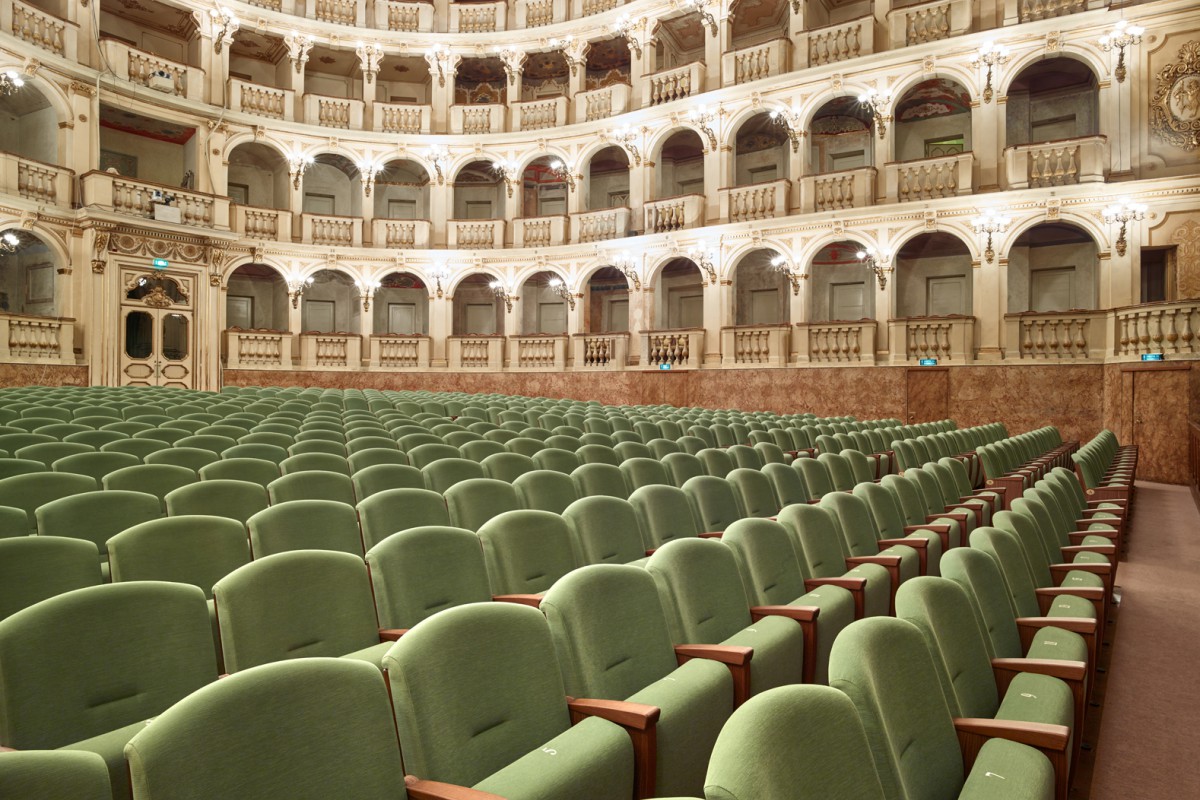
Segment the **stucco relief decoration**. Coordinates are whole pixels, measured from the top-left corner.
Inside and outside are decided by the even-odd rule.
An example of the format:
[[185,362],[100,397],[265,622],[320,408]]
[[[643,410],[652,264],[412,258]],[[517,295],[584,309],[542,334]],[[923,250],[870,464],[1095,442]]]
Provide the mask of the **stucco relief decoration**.
[[1151,103],[1151,130],[1155,136],[1172,145],[1188,151],[1200,149],[1200,42],[1190,40],[1180,48],[1177,61],[1160,69],[1156,76],[1156,88]]
[[1200,297],[1200,223],[1195,220],[1187,220],[1171,234],[1170,241],[1177,246],[1176,253],[1177,297]]
[[207,260],[208,249],[205,245],[141,237],[128,234],[119,234],[112,238],[111,251],[126,255],[147,255],[153,258],[162,258],[190,263],[203,263]]

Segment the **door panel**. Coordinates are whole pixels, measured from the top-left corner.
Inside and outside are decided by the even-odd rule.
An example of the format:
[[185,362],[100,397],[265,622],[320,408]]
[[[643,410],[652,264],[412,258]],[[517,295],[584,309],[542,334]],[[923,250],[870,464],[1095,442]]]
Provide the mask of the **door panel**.
[[1031,311],[1049,311],[1064,310],[1078,307],[1075,298],[1075,267],[1037,270],[1031,271],[1030,289]]
[[628,300],[623,299],[621,300],[611,300],[608,306],[608,324],[606,330],[608,332],[623,332],[629,330],[629,304]]
[[1137,479],[1167,483],[1182,484],[1187,482],[1187,428],[1189,385],[1189,369],[1185,364],[1175,368],[1133,369],[1125,374],[1133,380],[1123,381],[1126,391],[1126,404],[1131,422],[1132,442],[1139,446]]
[[754,290],[750,292],[751,302],[751,315],[750,324],[758,325],[775,324],[779,323],[779,289],[773,289]]
[[831,284],[830,289],[830,320],[861,320],[865,315],[864,311],[865,305],[864,301],[865,289],[864,283],[848,283],[844,284]]
[[965,276],[954,276],[932,277],[927,279],[927,314],[931,316],[942,316],[968,313],[966,301],[966,281]]
[[695,328],[703,326],[703,295],[690,295],[681,297],[679,305],[680,313],[679,324],[671,327],[682,328]]
[[546,334],[560,334],[566,331],[566,304],[559,302],[538,304],[538,332]]
[[303,330],[327,333],[335,331],[335,301],[321,300],[304,300],[303,317]]
[[468,304],[466,308],[466,332],[470,334],[492,335],[496,333],[495,327],[496,313],[494,304]]
[[415,315],[415,304],[389,303],[388,308],[388,332],[395,334],[412,334],[416,332]]
[[193,329],[191,312],[182,310],[148,309],[125,307],[122,311],[124,318],[124,339],[121,350],[122,385],[151,386],[169,386],[179,388],[192,388],[192,343]]
[[907,370],[907,422],[911,423],[941,420],[949,417],[949,370],[945,368],[915,368]]

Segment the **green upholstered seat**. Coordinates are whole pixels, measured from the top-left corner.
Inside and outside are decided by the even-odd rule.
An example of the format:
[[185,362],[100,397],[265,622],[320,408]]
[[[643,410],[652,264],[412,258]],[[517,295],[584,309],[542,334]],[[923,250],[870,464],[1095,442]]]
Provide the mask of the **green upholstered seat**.
[[93,446],[85,444],[54,441],[25,446],[13,451],[14,457],[27,460],[40,461],[50,470],[55,461],[73,455],[96,452]]
[[298,550],[265,556],[239,568],[217,581],[213,588],[226,669],[235,672],[265,663],[314,656],[345,657],[378,664],[388,646],[381,641],[367,568],[361,556],[322,550]]
[[223,458],[200,468],[199,475],[202,481],[221,480],[233,480],[257,484],[265,489],[273,481],[281,477],[277,463],[271,460],[247,457],[237,457],[235,458]]
[[166,495],[165,500],[168,516],[209,514],[236,520],[244,524],[255,514],[267,508],[269,504],[266,487],[258,483],[236,480],[203,480],[175,489]]
[[0,506],[0,539],[28,536],[30,534],[26,513],[23,509],[6,506]]
[[747,517],[772,517],[778,514],[780,506],[769,478],[758,469],[738,468],[729,473],[726,479],[735,491],[741,508]]
[[[661,456],[654,453],[646,443],[638,442],[629,441],[625,442],[620,442],[614,445],[614,451],[622,461],[628,460],[634,458],[661,458]],[[677,448],[669,452],[679,452]]]
[[39,506],[35,513],[39,535],[82,539],[92,542],[97,548],[105,580],[109,580],[108,539],[133,526],[159,518],[162,514],[161,502],[155,497],[146,493],[122,490],[108,490],[100,492],[89,492],[60,498]]
[[695,538],[685,538],[663,544],[647,561],[645,568],[655,578],[674,644],[715,644],[752,647],[754,652],[750,665],[749,693],[754,694],[781,685],[803,682],[804,673],[805,631],[795,619],[771,616],[754,621],[733,552],[719,541]]
[[49,468],[41,461],[9,457],[0,459],[0,480],[14,476],[49,471]]
[[343,442],[320,438],[312,438],[305,440],[300,440],[298,435],[297,440],[287,448],[289,456],[317,453],[333,455],[345,459],[347,455],[346,447]]
[[486,522],[498,514],[522,508],[522,503],[516,489],[510,484],[503,481],[489,478],[477,478],[463,481],[449,488],[443,495],[449,512],[451,525],[469,530],[476,531]]
[[327,550],[362,555],[363,545],[355,509],[344,503],[327,500],[293,500],[263,508],[248,518],[247,524],[253,557],[257,559],[277,553],[299,550]]
[[565,691],[547,621],[536,609],[505,603],[481,603],[450,608],[422,622],[397,641],[384,658],[406,771],[422,778],[474,787],[506,798],[629,800],[634,786],[634,758],[629,736],[623,729],[607,721],[590,717],[571,727]]
[[618,467],[622,459],[610,445],[597,443],[593,444],[583,443],[576,452],[580,459],[582,464],[600,463]]
[[380,672],[364,664],[334,659],[307,659],[303,661],[267,665],[239,673],[194,693],[159,716],[151,725],[136,735],[125,747],[135,795],[140,800],[257,800],[287,797],[345,797],[360,800],[404,800],[402,764],[386,687]]
[[95,753],[87,752],[32,750],[31,751],[6,753],[0,759],[0,797],[28,800],[112,800],[112,789],[104,759]]
[[366,554],[381,627],[406,629],[444,609],[469,603],[490,601],[491,595],[481,544],[475,533],[464,529],[435,525],[409,528],[398,532],[375,544]]
[[620,468],[614,464],[602,462],[582,464],[571,473],[571,479],[574,483],[580,497],[604,495],[628,500],[630,489]]
[[792,461],[792,465],[786,465],[769,463],[764,465],[761,472],[770,482],[780,509],[792,504],[804,504],[812,500],[801,474]]
[[543,597],[541,608],[549,623],[568,696],[644,703],[662,709],[656,728],[657,754],[653,792],[658,796],[701,794],[709,752],[733,706],[733,682],[728,668],[714,661],[694,658],[679,666],[653,578],[643,570],[627,565],[603,564],[580,568],[559,580]]
[[[940,557],[940,543],[920,536],[921,542],[913,545],[883,545],[867,504],[860,498],[845,492],[832,492],[821,497],[820,506],[829,511],[837,524],[847,553],[853,557],[880,555],[895,555],[901,558],[900,573],[901,581],[923,574],[925,569],[933,570],[936,575],[936,566]],[[927,562],[918,549],[924,543]],[[935,540],[937,535],[930,534]]]
[[563,575],[581,565],[582,559],[577,543],[567,524],[560,515],[546,511],[521,509],[500,513],[482,524],[478,529],[493,595],[541,594]]
[[[203,592],[193,586],[145,581],[88,587],[52,597],[0,621],[0,662],[5,666],[0,681],[0,746],[24,750],[65,748],[97,752],[106,762],[114,798],[130,796],[122,746],[150,719],[200,687],[217,679],[217,664],[209,616]],[[81,668],[80,652],[87,653],[86,668]]]
[[718,533],[723,531],[735,521],[744,517],[745,513],[740,503],[740,499],[732,486],[725,478],[707,475],[691,478],[683,485],[682,490],[692,504],[697,519],[703,532]]
[[198,474],[199,470],[205,466],[220,460],[221,456],[208,449],[193,447],[182,447],[177,445],[170,448],[147,454],[142,460],[147,464],[167,464],[187,468]]
[[[1105,603],[1104,591],[1088,587],[1043,587],[1040,592],[1034,581],[1023,546],[1015,535],[997,528],[985,527],[973,532],[970,539],[971,547],[985,552],[995,560],[1005,580],[1013,606],[1019,617],[1036,617],[1040,616],[1097,619],[1103,631]],[[1048,607],[1044,611],[1039,602],[1039,594],[1046,598]]]
[[674,486],[664,464],[655,458],[632,457],[623,461],[619,467],[631,492],[647,485],[659,485]]
[[609,563],[623,564],[644,562],[646,545],[637,514],[629,502],[619,498],[600,495],[582,498],[570,504],[562,513],[579,546],[583,564]]
[[716,477],[723,478],[737,466],[730,455],[725,449],[711,448],[706,448],[695,454],[703,465],[706,475]]
[[798,470],[804,481],[804,484],[810,496],[814,499],[820,498],[829,493],[835,491],[833,480],[826,465],[817,459],[806,459],[795,460],[791,466]]
[[271,461],[277,465],[290,456],[286,448],[272,442],[244,441],[257,434],[250,434],[240,440],[240,443],[221,452],[222,459],[239,458],[254,458]]
[[168,443],[156,440],[143,438],[123,438],[99,446],[100,452],[115,452],[126,453],[136,456],[140,462],[150,453],[170,447]]
[[98,551],[93,543],[77,539],[37,536],[22,536],[18,538],[0,539],[0,620],[40,601],[71,590],[98,585],[103,582]]
[[166,581],[190,584],[201,589],[207,598],[212,598],[212,584],[250,559],[244,524],[224,517],[201,515],[192,515],[159,519],[135,525],[111,537],[108,542],[112,582],[147,581]]
[[487,456],[481,461],[487,477],[511,483],[515,481],[519,476],[537,469],[532,459],[528,456],[506,451]]
[[753,698],[738,709],[722,729],[711,756],[704,787],[707,800],[829,800],[836,798],[859,800],[884,800],[885,796],[873,763],[871,751],[857,710],[846,695],[830,687],[799,685],[774,688]]
[[348,475],[320,470],[310,470],[285,475],[269,483],[267,490],[272,504],[307,499],[316,499],[331,500],[353,506],[357,503],[353,483]]
[[568,475],[581,465],[580,459],[573,450],[546,446],[531,456],[538,469],[558,471]]
[[581,497],[577,485],[570,475],[554,470],[536,469],[516,477],[512,484],[521,500],[521,507],[560,514],[572,503]]
[[457,447],[444,443],[439,437],[434,437],[435,440],[411,446],[411,436],[407,436],[400,440],[400,444],[407,451],[411,465],[421,469],[441,459],[453,458],[457,459],[463,457]]
[[225,436],[197,434],[179,439],[174,442],[174,447],[188,447],[208,450],[218,455],[230,448],[238,444],[238,440],[232,437]]
[[357,507],[359,523],[361,527],[363,546],[367,549],[374,547],[396,532],[416,527],[450,525],[450,516],[444,497],[435,492],[418,488],[384,489],[361,500]]
[[902,538],[919,532],[926,538],[932,538],[931,534],[936,534],[941,542],[943,554],[952,547],[960,547],[963,543],[959,538],[959,529],[956,521],[948,518],[935,522],[910,525],[905,518],[899,497],[881,484],[870,482],[857,484],[852,493],[866,502],[881,539],[893,539]]
[[834,491],[845,492],[853,489],[856,481],[850,462],[838,452],[840,447],[832,452],[821,452],[816,460],[826,468]]
[[721,540],[733,553],[751,606],[793,605],[820,608],[816,626],[815,648],[806,651],[806,681],[827,682],[828,657],[834,640],[840,631],[856,618],[856,599],[850,590],[836,584],[845,580],[839,577],[829,580],[807,578],[788,531],[781,523],[769,520],[750,518],[734,522],[726,530]]
[[421,469],[424,479],[426,488],[439,493],[444,493],[451,487],[460,482],[467,480],[485,478],[485,472],[483,466],[478,462],[467,458],[455,457],[446,457],[429,463]]
[[488,456],[499,454],[509,454],[502,443],[479,438],[475,440],[465,442],[459,445],[460,450],[465,458],[482,463]]
[[143,464],[119,469],[109,473],[102,480],[104,490],[120,490],[144,492],[158,497],[165,512],[165,497],[170,491],[200,480],[194,470],[185,467],[167,464]]
[[90,476],[99,484],[105,475],[118,469],[141,464],[142,460],[133,454],[114,452],[85,452],[77,454],[66,456],[53,462],[51,469],[56,472],[70,473]]
[[379,463],[356,470],[351,476],[355,494],[361,500],[379,492],[398,488],[425,489],[425,479],[421,471],[404,463]]
[[693,504],[683,490],[673,486],[649,485],[638,489],[631,494],[629,500],[637,514],[645,540],[647,550],[653,550],[672,540],[699,536],[701,530]]
[[339,474],[349,477],[350,469],[345,457],[328,453],[305,453],[297,455],[292,455],[280,462],[281,473],[285,476],[306,471],[321,471]]
[[26,515],[28,533],[32,534],[37,532],[36,508],[60,498],[92,491],[98,488],[95,479],[89,476],[65,473],[37,472],[15,475],[0,479],[0,506],[6,506],[23,510]]
[[129,438],[128,436],[116,431],[107,431],[97,430],[89,426],[84,426],[85,430],[67,434],[61,440],[65,442],[80,443],[86,444],[98,449],[104,444]]
[[[908,621],[885,618],[859,620],[846,629],[834,645],[830,666],[831,685],[848,696],[859,712],[886,797],[937,798],[1037,798],[1047,800],[1055,796],[1055,770],[1049,759],[1033,747],[993,738],[982,745],[969,771],[965,769],[954,720],[940,688],[933,659],[920,631]],[[1067,730],[1058,728],[1065,754]]]

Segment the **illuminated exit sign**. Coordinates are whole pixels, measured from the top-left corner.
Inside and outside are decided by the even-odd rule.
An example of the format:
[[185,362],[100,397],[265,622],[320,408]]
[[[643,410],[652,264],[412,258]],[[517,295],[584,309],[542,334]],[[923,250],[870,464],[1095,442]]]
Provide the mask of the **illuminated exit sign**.
[[156,269],[163,270],[168,268],[169,264],[168,260],[160,258],[156,258],[152,260],[152,266]]

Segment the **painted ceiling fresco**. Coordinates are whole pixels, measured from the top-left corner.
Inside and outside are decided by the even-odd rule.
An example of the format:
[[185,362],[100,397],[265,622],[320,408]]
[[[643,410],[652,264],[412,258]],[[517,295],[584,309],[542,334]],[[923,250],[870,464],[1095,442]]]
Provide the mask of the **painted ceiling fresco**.
[[934,78],[922,82],[907,92],[897,105],[894,115],[897,121],[905,122],[970,112],[970,95],[961,85],[956,82],[940,78]]
[[193,128],[148,117],[105,104],[101,104],[99,126],[178,145],[186,144],[196,132]]

